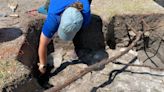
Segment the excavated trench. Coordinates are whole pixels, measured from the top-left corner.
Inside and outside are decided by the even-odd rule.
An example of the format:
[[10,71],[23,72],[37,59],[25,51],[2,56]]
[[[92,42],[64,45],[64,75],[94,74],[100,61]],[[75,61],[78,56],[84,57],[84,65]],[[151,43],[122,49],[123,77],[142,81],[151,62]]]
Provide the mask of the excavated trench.
[[[134,35],[126,31],[132,29],[127,28],[127,23],[134,27],[137,30],[143,30],[143,26],[141,20],[143,18],[150,27],[154,28],[149,39],[148,45],[147,48],[150,48],[147,52],[150,56],[148,62],[147,60],[142,63],[153,67],[163,67],[164,65],[163,57],[164,55],[164,45],[163,40],[159,39],[158,40],[159,34],[162,37],[164,33],[162,23],[163,25],[164,19],[164,15],[160,14],[153,14],[149,15],[125,15],[117,16],[113,17],[113,18],[109,25],[103,25],[103,23],[100,17],[95,15],[92,16],[92,19],[91,24],[87,29],[83,29],[78,32],[73,41],[73,43],[69,42],[65,42],[59,39],[58,36],[55,36],[53,41],[49,44],[48,48],[48,52],[47,55],[48,55],[53,52],[57,49],[63,48],[66,53],[69,50],[71,50],[75,48],[76,53],[80,60],[84,61],[86,62],[73,62],[76,63],[80,63],[93,62],[93,59],[91,54],[95,54],[95,52],[101,50],[105,50],[105,47],[108,47],[112,49],[115,49],[128,46],[128,45],[131,41],[132,40]],[[31,70],[31,75],[38,81],[34,81],[37,83],[42,87],[40,88],[36,87],[36,89],[39,89],[44,90],[49,88],[53,86],[49,83],[49,78],[52,77],[51,73],[51,69],[54,67],[50,67],[45,75],[40,75],[37,64],[38,60],[38,50],[39,38],[44,19],[39,19],[30,22],[28,28],[27,34],[26,35],[26,39],[19,52],[24,54],[18,54],[17,58],[20,62],[26,66]],[[148,57],[142,53],[144,53],[144,41],[141,41],[135,49],[136,49],[139,54],[139,60],[143,60]],[[67,66],[68,62],[64,62],[60,67],[56,69],[53,75],[54,76],[60,72]],[[12,91],[15,92],[21,92],[22,89],[18,90],[20,89],[14,88],[18,91]],[[154,51],[151,48],[158,49],[159,52]],[[22,92],[32,92],[30,89],[28,90]],[[158,54],[153,56],[152,55],[152,54]],[[34,87],[32,83],[30,85]],[[105,36],[107,38],[104,38],[104,34]],[[106,41],[106,46],[105,43],[105,39]],[[105,29],[107,30],[102,30]],[[154,63],[155,60],[155,65]],[[27,85],[29,84],[24,84]]]
[[[92,62],[91,59],[93,55],[89,55],[89,56],[86,54],[95,54],[95,51],[100,50],[104,50],[105,48],[104,38],[102,30],[102,22],[101,18],[95,15],[93,15],[93,18],[92,25],[90,25],[87,29],[83,29],[78,32],[76,37],[74,38],[73,42],[67,42],[60,40],[58,36],[54,35],[54,40],[52,40],[48,46],[48,51],[47,55],[48,55],[58,49],[63,48],[63,50],[66,54],[68,51],[72,51],[75,47],[75,50],[79,59],[84,60],[87,62],[83,62],[76,60],[71,63],[69,62],[65,62],[58,68],[56,70],[53,74],[53,76],[54,76],[60,72],[69,65],[79,63],[84,63],[89,65],[92,63],[85,63],[88,62]],[[9,91],[16,92],[22,92],[22,90],[24,90],[23,92],[34,92],[34,90],[29,90],[31,89],[26,90],[26,85],[30,85],[33,89],[37,89],[36,92],[38,92],[38,90],[42,90],[42,91],[51,87],[53,86],[47,82],[49,82],[49,78],[52,77],[51,73],[50,73],[53,68],[54,67],[49,67],[46,73],[47,74],[41,75],[40,72],[38,70],[38,65],[37,67],[38,59],[38,51],[39,37],[41,32],[42,26],[44,22],[44,19],[37,19],[28,23],[28,29],[26,34],[25,32],[25,38],[24,42],[21,47],[19,53],[17,57],[17,60],[21,62],[24,65],[28,67],[28,68],[31,72],[31,74],[25,77],[28,81],[29,80],[34,79],[32,83],[24,82],[24,86],[13,88]],[[6,92],[11,87],[5,87],[7,88],[2,88],[4,89],[3,92]],[[19,86],[20,83],[15,83],[13,84]],[[42,87],[40,87],[35,84],[38,84]],[[96,28],[93,26],[97,26]],[[94,41],[92,40],[95,39]]]
[[[140,60],[144,65],[148,65],[154,67],[159,67],[163,68],[164,66],[164,57],[163,59],[164,53],[164,45],[163,41],[164,31],[164,25],[163,27],[164,21],[164,15],[162,14],[143,14],[141,15],[122,15],[114,16],[110,24],[109,25],[109,30],[107,34],[107,43],[110,48],[115,48],[126,47],[131,43],[134,38],[134,34],[135,35],[132,31],[132,30],[141,31],[147,31],[148,35],[143,37],[142,38],[137,44],[136,48],[133,48],[138,52],[138,56]],[[114,30],[111,30],[112,29]]]
[[[41,75],[41,74],[38,70],[38,65],[37,67],[38,59],[38,51],[39,39],[43,23],[44,23],[44,19],[36,19],[38,20],[31,21],[28,26],[28,29],[25,40],[21,48],[19,53],[20,53],[17,57],[17,58],[21,63],[29,68],[31,72],[31,76],[35,78],[33,79],[36,79],[36,84],[39,84],[41,86],[40,90],[48,89],[47,88],[51,85],[48,85],[49,73],[44,74],[46,75]],[[51,54],[49,53],[54,52],[54,46],[52,40],[48,46],[48,53],[46,54]],[[31,92],[32,90],[31,91],[28,90],[26,91],[23,92]],[[37,89],[38,89],[37,85],[36,88]],[[22,91],[18,91],[16,92],[20,92]],[[35,86],[34,84],[33,86]]]

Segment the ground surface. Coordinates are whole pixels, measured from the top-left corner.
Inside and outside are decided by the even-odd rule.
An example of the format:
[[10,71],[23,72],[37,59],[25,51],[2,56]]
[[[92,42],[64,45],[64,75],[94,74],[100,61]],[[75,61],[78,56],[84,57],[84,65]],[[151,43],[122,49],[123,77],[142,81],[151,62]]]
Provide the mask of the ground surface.
[[162,6],[158,5],[158,3],[157,3],[152,0],[102,0],[104,1],[97,0],[93,0],[92,7],[92,11],[93,13],[101,16],[104,21],[108,20],[109,19],[113,16],[115,15],[128,14],[137,14],[154,13],[160,13],[164,12],[164,10]]
[[[36,14],[36,16],[30,16],[25,13],[26,11],[39,8],[39,6],[44,4],[45,0],[30,0],[32,1],[26,0],[0,0],[0,15],[7,14],[14,14],[8,6],[9,3],[13,2],[18,4],[15,14],[19,14],[19,18],[11,17],[0,17],[0,88],[5,84],[24,75],[29,74],[29,70],[28,70],[16,60],[16,57],[19,53],[19,51],[25,39],[27,31],[25,21],[29,21],[34,19],[41,15]],[[88,91],[95,92],[150,92],[164,92],[164,86],[163,71],[155,71],[148,68],[142,68],[128,67],[129,70],[123,73],[121,71],[124,66],[117,65],[113,64],[110,64],[102,71],[90,73],[85,76],[81,79],[76,82],[62,91],[65,92],[90,92]],[[152,0],[93,0],[91,6],[92,14],[100,16],[105,23],[109,23],[111,18],[115,15],[128,14],[141,14],[160,13],[164,13],[164,9],[162,4],[158,3],[163,1],[157,0],[157,3]],[[76,66],[71,66],[67,68],[62,72],[56,76],[55,76],[50,79],[50,83],[54,85],[57,83],[61,83],[61,80],[64,80],[65,77],[68,76],[68,72],[72,69],[72,73],[76,72],[73,69],[77,70],[86,67],[86,65],[74,65]],[[134,55],[132,55],[130,59],[129,55],[121,59],[120,61],[125,62],[129,61]],[[115,51],[109,50],[108,53],[114,55]],[[138,64],[143,64],[136,60],[135,62]],[[4,29],[2,28],[12,28],[10,29]],[[6,30],[8,34],[3,31]],[[117,76],[116,78],[111,75]],[[59,45],[57,48],[61,46]]]

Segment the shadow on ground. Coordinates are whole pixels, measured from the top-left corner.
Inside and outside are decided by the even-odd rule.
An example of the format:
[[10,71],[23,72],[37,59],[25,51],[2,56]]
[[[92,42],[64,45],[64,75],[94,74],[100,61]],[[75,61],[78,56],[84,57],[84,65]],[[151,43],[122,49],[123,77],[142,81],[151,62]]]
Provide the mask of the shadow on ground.
[[[134,74],[140,74],[149,75],[153,76],[164,77],[164,75],[153,74],[148,72],[134,72],[126,69],[130,66],[129,65],[125,65],[123,68],[111,71],[109,74],[109,76],[108,80],[101,84],[97,87],[93,87],[91,91],[92,92],[98,92],[96,91],[100,88],[102,88],[107,87],[105,86],[112,84],[110,83],[114,83],[113,82],[118,75],[122,73],[127,72]],[[134,63],[137,59],[137,57],[135,57],[127,64],[131,64]],[[118,64],[120,64],[119,62]]]

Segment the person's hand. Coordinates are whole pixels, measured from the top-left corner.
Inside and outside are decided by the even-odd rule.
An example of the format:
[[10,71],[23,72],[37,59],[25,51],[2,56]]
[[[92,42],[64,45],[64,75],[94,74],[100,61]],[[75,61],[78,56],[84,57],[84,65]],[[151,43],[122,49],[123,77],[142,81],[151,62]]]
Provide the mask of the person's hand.
[[46,70],[46,65],[45,65],[38,63],[39,68],[37,69],[43,74],[45,74]]

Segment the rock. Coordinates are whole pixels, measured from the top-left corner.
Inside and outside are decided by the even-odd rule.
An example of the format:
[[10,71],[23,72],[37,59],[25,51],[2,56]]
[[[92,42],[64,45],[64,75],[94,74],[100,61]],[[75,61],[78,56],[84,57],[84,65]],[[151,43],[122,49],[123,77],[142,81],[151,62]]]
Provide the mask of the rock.
[[[149,92],[150,90],[153,91],[163,92],[163,78],[164,74],[162,72],[164,71],[155,71],[151,69],[147,68],[135,67],[130,66],[126,68],[126,66],[109,63],[102,71],[94,71],[91,73],[89,73],[84,76],[65,88],[60,91],[63,92],[106,92],[125,92],[123,91],[132,92]],[[55,86],[56,85],[63,84],[65,80],[66,80],[75,74],[82,69],[87,67],[81,64],[77,64],[79,65],[71,65],[66,68],[55,76],[51,78],[49,82]],[[123,61],[127,63],[130,62],[131,58],[132,58],[136,55],[131,54],[131,52],[130,52],[124,56],[123,57],[118,59],[118,61]],[[136,63],[138,62],[137,60],[133,62],[135,63],[133,64],[142,64],[140,63]],[[118,52],[120,51],[118,50],[117,50]],[[109,53],[112,54],[112,52]]]
[[[163,85],[161,85],[161,83],[163,84],[161,79],[158,77],[151,77],[148,75],[140,74],[138,75],[134,73],[135,74],[131,75],[127,73],[123,73],[121,74],[120,74],[115,78],[114,83],[113,81],[110,85],[106,85],[106,86],[101,88],[101,87],[96,91],[99,92],[125,92],[123,91],[130,92],[147,92],[151,91],[158,92],[162,92],[164,89],[163,90]],[[135,79],[135,83],[134,81]]]
[[76,64],[74,65],[68,65],[65,69],[60,72],[55,76],[54,75],[51,79],[50,77],[49,83],[53,85],[54,86],[58,85],[59,83],[62,84],[66,81],[64,80],[66,80],[75,74],[77,73],[75,72],[78,72],[82,69],[86,68],[88,66],[84,64]]
[[144,36],[149,37],[150,35],[150,31],[149,33],[148,31],[144,33]]
[[133,31],[129,31],[129,35],[132,36],[136,36],[136,35]]
[[5,14],[1,13],[0,16],[1,17],[7,17],[7,14],[3,13]]
[[63,58],[65,61],[71,61],[79,59],[78,58],[76,53],[75,50],[71,49],[72,50],[66,50],[65,55],[64,54]]
[[10,14],[9,16],[11,17],[18,18],[20,16],[17,14]]
[[63,48],[59,48],[54,51],[56,52],[54,52],[49,55],[48,54],[47,61],[48,65],[53,66],[56,68],[60,67],[61,63],[62,64],[63,57],[64,51],[63,53]]

